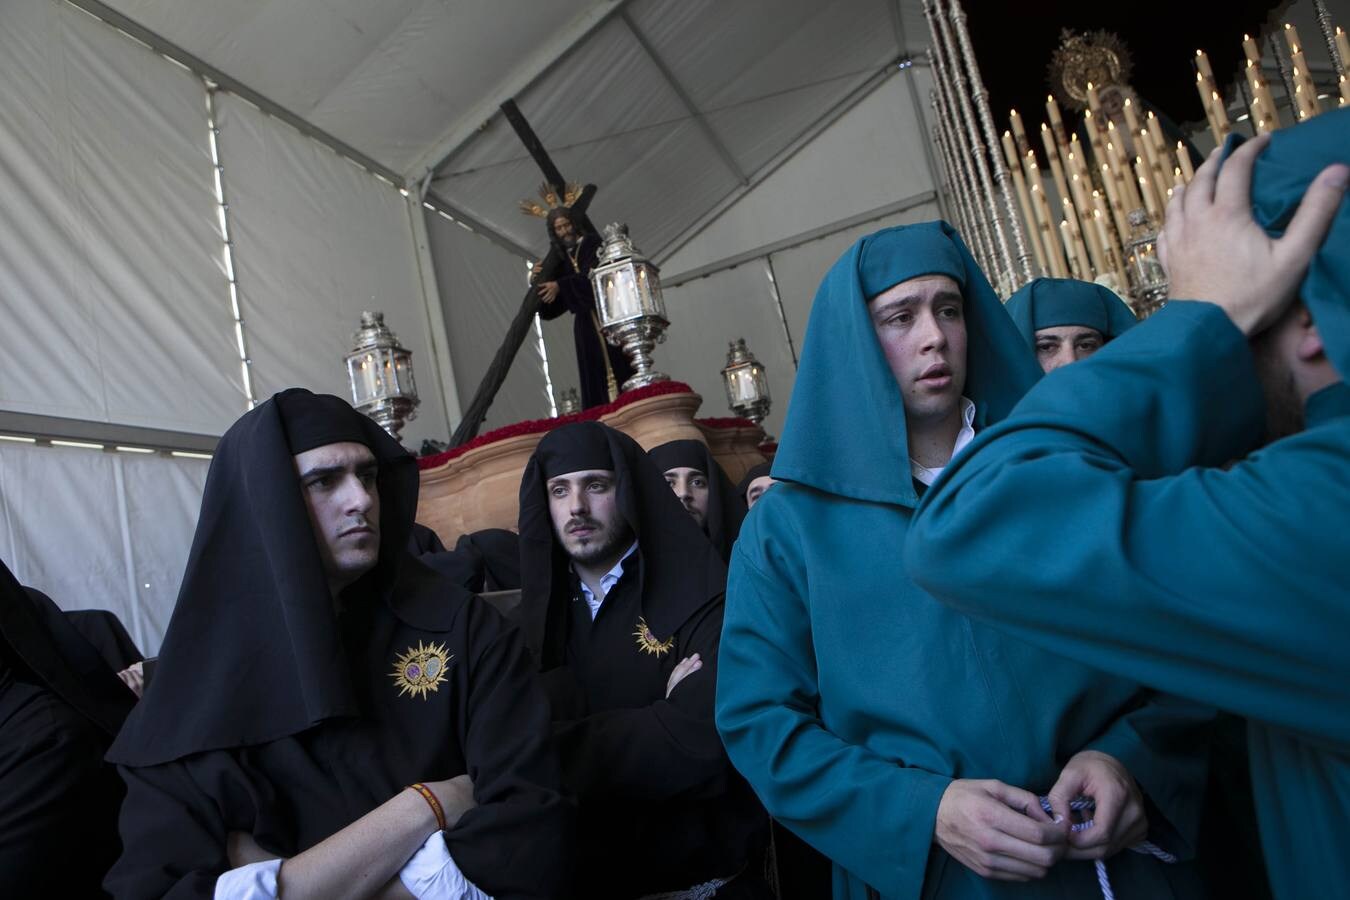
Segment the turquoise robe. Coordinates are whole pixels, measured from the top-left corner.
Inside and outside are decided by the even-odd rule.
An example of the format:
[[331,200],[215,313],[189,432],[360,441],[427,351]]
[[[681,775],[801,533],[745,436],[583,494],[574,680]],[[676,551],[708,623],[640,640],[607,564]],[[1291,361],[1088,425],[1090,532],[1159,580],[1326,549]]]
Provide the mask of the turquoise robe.
[[[979,437],[927,496],[904,553],[914,577],[948,604],[1045,648],[1247,717],[1253,791],[1271,886],[1280,898],[1339,895],[1350,889],[1350,544],[1344,535],[1350,501],[1350,388],[1341,382],[1311,395],[1305,407],[1306,429],[1248,455],[1263,437],[1264,403],[1247,342],[1222,311],[1209,303],[1175,302],[1090,359],[1048,375],[1005,422]],[[1277,132],[1255,162],[1251,188],[1253,216],[1274,237],[1284,232],[1312,178],[1332,162],[1350,162],[1349,108]],[[1343,202],[1299,289],[1339,374],[1350,372],[1350,203]]]
[[1264,404],[1246,342],[1222,311],[1210,304],[1175,302],[1088,360],[1051,373],[1006,422],[978,437],[928,496],[906,546],[905,560],[918,581],[955,608],[1047,649],[1247,717],[1254,795],[1272,888],[1280,898],[1313,897],[1314,889],[1350,885],[1350,548],[1343,533],[1350,504],[1350,390],[1343,383],[1314,394],[1308,405],[1308,430],[1256,452],[1229,469],[1205,468],[1245,454],[1262,434]]
[[[733,553],[719,661],[716,720],[731,759],[775,817],[834,861],[834,897],[865,900],[873,889],[885,898],[1100,897],[1091,862],[1062,862],[1042,881],[1023,884],[985,880],[948,856],[932,839],[941,794],[954,778],[991,778],[1041,793],[1049,791],[1067,760],[1079,750],[1098,749],[1120,759],[1149,796],[1153,838],[1184,854],[1196,821],[1205,771],[1203,756],[1191,752],[1186,727],[1210,714],[1000,634],[936,602],[908,579],[898,559],[919,496],[909,471],[903,402],[873,332],[864,300],[877,286],[936,271],[956,278],[965,295],[970,369],[965,392],[978,406],[977,427],[999,419],[1040,373],[958,236],[942,223],[883,231],[855,245],[830,271],[815,301],[788,419],[772,473],[781,483],[752,508]],[[1168,883],[1189,873],[1126,851],[1107,863],[1120,900],[1195,895]],[[895,259],[877,259],[877,249],[889,249]]]

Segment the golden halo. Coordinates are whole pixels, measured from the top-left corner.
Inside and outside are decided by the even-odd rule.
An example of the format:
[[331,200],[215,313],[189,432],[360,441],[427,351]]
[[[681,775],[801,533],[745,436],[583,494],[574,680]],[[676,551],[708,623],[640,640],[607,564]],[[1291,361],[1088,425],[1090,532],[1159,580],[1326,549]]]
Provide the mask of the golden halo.
[[1087,108],[1087,85],[1091,82],[1097,89],[1109,84],[1128,86],[1132,71],[1132,62],[1128,48],[1118,36],[1105,30],[1100,30],[1078,34],[1065,28],[1061,33],[1061,43],[1052,56],[1048,69],[1049,86],[1061,103],[1079,111]]

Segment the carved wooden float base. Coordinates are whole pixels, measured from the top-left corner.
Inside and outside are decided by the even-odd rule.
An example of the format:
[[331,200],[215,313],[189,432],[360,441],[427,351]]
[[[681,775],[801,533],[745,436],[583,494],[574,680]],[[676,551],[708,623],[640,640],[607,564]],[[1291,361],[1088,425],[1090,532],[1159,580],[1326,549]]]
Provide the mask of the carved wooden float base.
[[[417,521],[435,530],[447,546],[452,546],[460,535],[488,528],[517,529],[519,485],[527,462],[546,431],[508,436],[470,449],[444,463],[422,469]],[[600,416],[598,420],[631,436],[646,450],[672,440],[691,439],[704,441],[732,481],[739,481],[746,471],[766,458],[759,448],[766,438],[762,429],[742,420],[722,420],[726,425],[702,424],[693,419],[703,399],[697,393],[686,391],[636,399]]]

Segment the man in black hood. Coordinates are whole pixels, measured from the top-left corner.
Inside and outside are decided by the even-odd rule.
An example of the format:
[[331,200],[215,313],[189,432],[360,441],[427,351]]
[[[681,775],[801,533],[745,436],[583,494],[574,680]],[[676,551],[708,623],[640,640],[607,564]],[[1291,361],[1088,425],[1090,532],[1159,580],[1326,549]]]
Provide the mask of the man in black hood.
[[663,474],[667,483],[716,548],[724,561],[728,560],[747,509],[734,487],[704,441],[687,439],[670,441],[652,448],[647,454]]
[[637,898],[661,892],[701,891],[687,896],[729,898],[758,896],[763,887],[751,857],[767,826],[766,816],[744,782],[732,770],[713,724],[713,701],[726,569],[720,556],[670,490],[660,472],[633,439],[595,422],[584,422],[557,428],[541,441],[523,476],[520,501],[523,624],[550,697],[566,789],[578,799],[580,819],[576,895],[591,898]]
[[0,886],[7,897],[40,896],[54,892],[80,897],[101,896],[100,881],[120,851],[116,821],[124,789],[112,767],[103,764],[103,756],[136,699],[94,647],[44,593],[20,586],[8,569],[0,562]]
[[405,895],[462,898],[548,898],[566,881],[568,818],[548,740],[548,716],[519,637],[496,613],[407,553],[418,491],[416,463],[393,439],[339,398],[286,390],[242,417],[223,437],[213,459],[189,561],[152,682],[109,753],[129,787],[120,825],[125,851],[105,882],[116,897],[363,897]]

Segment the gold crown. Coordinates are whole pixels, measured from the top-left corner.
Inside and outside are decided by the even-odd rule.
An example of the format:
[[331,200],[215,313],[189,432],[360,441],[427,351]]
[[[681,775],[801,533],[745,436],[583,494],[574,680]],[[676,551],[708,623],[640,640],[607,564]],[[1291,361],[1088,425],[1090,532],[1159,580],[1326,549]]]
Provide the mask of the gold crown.
[[541,218],[546,218],[551,210],[560,206],[569,207],[579,198],[582,192],[582,186],[570,182],[565,185],[565,194],[561,199],[555,189],[547,183],[541,184],[538,191],[540,200],[528,199],[520,201],[520,209],[525,214]]
[[1079,111],[1087,108],[1087,85],[1091,83],[1098,88],[1110,84],[1128,86],[1132,70],[1132,62],[1128,48],[1116,34],[1104,30],[1100,30],[1078,34],[1067,28],[1061,31],[1061,43],[1052,56],[1048,69],[1048,77],[1051,90],[1062,104]]

